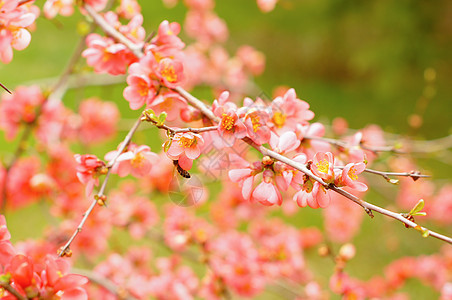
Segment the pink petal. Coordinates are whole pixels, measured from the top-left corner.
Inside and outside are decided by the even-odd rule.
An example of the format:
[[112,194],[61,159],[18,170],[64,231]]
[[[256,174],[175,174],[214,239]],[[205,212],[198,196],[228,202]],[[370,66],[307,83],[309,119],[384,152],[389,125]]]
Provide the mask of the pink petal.
[[88,300],[88,296],[86,291],[82,288],[78,287],[64,292],[61,298],[61,300]]

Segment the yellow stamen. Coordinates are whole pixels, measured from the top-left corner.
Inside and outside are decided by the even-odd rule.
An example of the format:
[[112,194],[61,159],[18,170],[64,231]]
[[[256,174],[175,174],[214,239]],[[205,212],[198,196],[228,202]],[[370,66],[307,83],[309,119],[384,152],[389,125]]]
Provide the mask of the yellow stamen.
[[281,112],[278,111],[274,113],[272,119],[273,123],[279,128],[283,127],[283,126],[285,123],[286,119],[286,115]]
[[145,158],[142,153],[137,153],[133,159],[131,161],[131,165],[135,168],[141,167],[140,166],[144,163],[142,162],[146,159]]
[[166,78],[168,82],[176,82],[177,80],[177,76],[175,72],[174,67],[173,65],[169,63],[165,63],[164,66],[164,67],[161,73],[162,77]]
[[354,181],[358,179],[358,175],[357,177],[356,172],[357,171],[353,165],[349,170],[347,174],[348,174],[349,178],[353,180]]
[[179,145],[185,148],[189,148],[194,144],[196,143],[196,139],[194,138],[181,137],[178,142],[179,142]]
[[229,131],[233,128],[234,122],[234,121],[233,117],[226,115],[228,114],[223,114],[222,117],[222,128]]
[[257,132],[257,131],[260,127],[261,126],[260,121],[260,117],[258,116],[251,116],[251,120],[253,128],[253,131],[256,132]]
[[324,173],[328,173],[329,165],[329,164],[327,160],[323,160],[321,161],[320,161],[316,164],[318,171]]

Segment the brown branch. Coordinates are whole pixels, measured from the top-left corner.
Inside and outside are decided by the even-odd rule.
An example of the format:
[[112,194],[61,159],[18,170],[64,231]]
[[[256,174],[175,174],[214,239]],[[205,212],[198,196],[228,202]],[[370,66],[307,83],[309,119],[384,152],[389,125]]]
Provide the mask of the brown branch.
[[83,217],[81,221],[72,235],[65,245],[60,248],[57,254],[61,257],[69,254],[70,246],[77,236],[82,230],[85,223],[97,204],[97,201],[100,197],[105,196],[105,190],[111,174],[112,168],[118,158],[130,142],[135,132],[138,128],[141,123],[141,114],[140,116],[128,133],[124,139],[114,158],[110,162],[107,167],[108,171],[104,180],[100,188],[98,194],[94,198],[91,204],[87,210],[83,215]]
[[118,299],[127,300],[139,300],[136,298],[132,295],[129,294],[126,290],[116,286],[116,284],[104,277],[92,271],[86,270],[84,269],[72,268],[71,271],[74,274],[78,274],[87,277],[91,282],[96,284],[104,288],[113,294],[117,296]]
[[[331,184],[327,184],[320,178],[314,175],[307,167],[262,146],[255,144],[252,140],[246,137],[243,140],[263,154],[280,161],[300,171],[309,176],[321,184],[326,188],[334,191],[349,199],[362,207],[369,216],[373,217],[372,211],[376,211],[382,214],[400,221],[401,222],[410,227],[426,231],[432,236],[448,243],[452,245],[452,239],[448,237],[427,229],[407,219],[400,214],[390,211],[369,203]],[[201,111],[205,116],[215,123],[219,123],[219,118],[215,116],[211,110],[201,101],[180,87],[173,89],[178,92],[181,96],[185,98],[189,104]],[[87,10],[89,14],[90,14],[100,27],[110,34],[113,31],[120,41],[124,40],[126,45],[135,53],[134,49],[137,49],[137,45],[132,42],[105,22],[106,21],[92,9]],[[361,145],[362,148],[373,152],[388,151],[397,153],[401,153],[393,147],[386,147],[372,148]],[[136,55],[140,57],[144,55],[141,51]],[[322,138],[314,138],[320,140],[325,140]]]
[[27,300],[28,298],[22,295],[15,289],[10,285],[10,283],[2,281],[0,281],[0,287],[4,289],[9,292],[9,293],[17,298],[17,299],[22,300]]

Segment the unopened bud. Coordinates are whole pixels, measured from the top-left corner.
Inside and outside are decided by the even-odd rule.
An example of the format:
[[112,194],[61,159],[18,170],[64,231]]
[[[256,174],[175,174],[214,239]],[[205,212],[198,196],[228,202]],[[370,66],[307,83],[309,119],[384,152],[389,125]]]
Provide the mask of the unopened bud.
[[356,252],[356,249],[354,245],[350,243],[347,243],[342,246],[339,251],[339,256],[343,259],[347,261],[351,259],[355,256]]
[[319,256],[324,257],[328,256],[330,254],[330,250],[328,246],[326,245],[322,245],[318,248],[318,252]]

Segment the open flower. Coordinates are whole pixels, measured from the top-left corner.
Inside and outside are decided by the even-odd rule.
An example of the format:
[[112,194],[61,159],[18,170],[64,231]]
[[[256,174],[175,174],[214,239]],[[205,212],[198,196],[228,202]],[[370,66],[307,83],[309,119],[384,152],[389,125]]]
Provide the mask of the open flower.
[[255,188],[252,194],[252,199],[257,201],[264,205],[269,206],[276,205],[274,204],[281,205],[282,203],[282,196],[274,181],[274,172],[270,170],[265,170],[263,173],[263,179],[261,183]]
[[224,142],[228,146],[232,146],[236,139],[241,139],[245,137],[247,132],[246,127],[242,121],[239,118],[237,114],[234,110],[230,110],[226,113],[222,113],[221,120],[218,126],[218,131]]
[[306,176],[305,177],[305,181],[298,192],[293,196],[293,200],[301,207],[309,206],[315,209],[320,207],[323,208],[327,207],[330,203],[330,196],[329,191],[325,189],[325,187],[318,182]]
[[180,166],[185,170],[189,170],[192,166],[193,160],[199,157],[201,153],[200,146],[204,145],[204,140],[201,135],[195,133],[189,132],[184,133],[179,133],[173,136],[171,145],[166,153],[167,153],[167,156],[174,160],[178,160]]
[[312,166],[311,164],[311,169],[314,174],[322,179],[326,182],[331,184],[334,180],[334,157],[332,153],[330,152],[322,153],[324,152],[319,152],[314,155]]
[[347,186],[358,191],[362,192],[367,190],[368,188],[366,184],[357,181],[358,177],[357,175],[361,173],[365,170],[366,166],[364,163],[350,163],[346,165],[342,171],[341,175],[336,178],[335,183],[336,186]]
[[[127,146],[127,151],[120,154],[117,159],[113,167],[112,172],[117,173],[120,177],[124,177],[130,174],[136,177],[142,177],[147,175],[150,173],[153,163],[158,159],[158,155],[150,151],[150,147],[145,145],[138,146],[132,143]],[[111,151],[104,156],[106,160],[110,161],[117,155],[117,151]]]
[[76,169],[77,171],[77,176],[81,183],[86,185],[86,196],[90,195],[95,185],[97,186],[99,183],[99,176],[105,173],[106,170],[104,162],[100,160],[94,155],[85,155],[75,154],[74,157],[77,163]]

